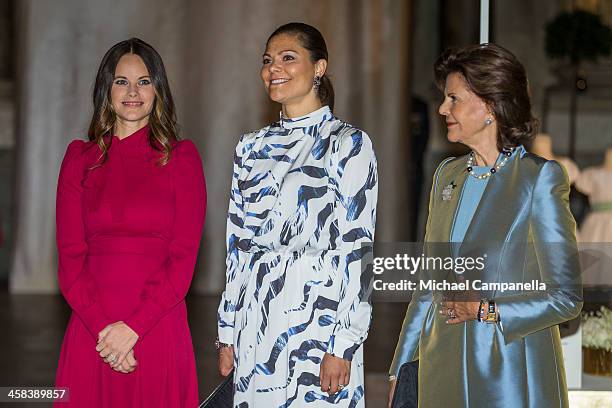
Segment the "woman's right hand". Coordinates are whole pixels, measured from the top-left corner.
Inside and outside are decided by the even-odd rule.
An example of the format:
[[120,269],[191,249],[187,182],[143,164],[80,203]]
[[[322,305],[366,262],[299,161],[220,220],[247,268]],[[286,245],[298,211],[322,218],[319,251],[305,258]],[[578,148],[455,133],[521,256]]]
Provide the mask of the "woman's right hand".
[[134,352],[132,348],[127,354],[123,362],[116,367],[113,367],[114,370],[125,374],[128,374],[132,372],[136,369],[137,363],[137,362],[134,356]]
[[219,348],[219,372],[221,376],[225,377],[229,375],[233,368],[234,364],[234,350],[232,345],[228,346]]
[[397,381],[398,380],[393,380],[389,382],[389,387],[388,404],[388,408],[392,408],[392,403],[396,385]]

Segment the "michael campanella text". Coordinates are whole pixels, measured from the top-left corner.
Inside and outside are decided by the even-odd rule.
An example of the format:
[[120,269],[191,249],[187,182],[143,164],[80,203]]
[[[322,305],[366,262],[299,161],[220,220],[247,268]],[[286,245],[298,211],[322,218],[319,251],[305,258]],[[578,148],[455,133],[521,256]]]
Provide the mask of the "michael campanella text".
[[377,278],[373,283],[374,290],[381,291],[413,291],[417,289],[417,283],[420,290],[443,291],[454,291],[481,290],[488,291],[493,290],[502,292],[507,291],[546,291],[546,283],[535,280],[528,282],[484,282],[481,280],[466,280],[462,282],[451,282],[444,280],[440,281],[434,280],[425,280],[413,281],[405,279],[395,282],[385,282]]

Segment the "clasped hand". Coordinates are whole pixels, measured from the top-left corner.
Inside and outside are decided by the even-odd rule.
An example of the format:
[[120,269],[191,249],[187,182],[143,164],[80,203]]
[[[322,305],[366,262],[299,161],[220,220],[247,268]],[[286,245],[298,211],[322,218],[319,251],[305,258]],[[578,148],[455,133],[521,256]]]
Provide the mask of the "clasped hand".
[[137,363],[133,353],[133,348],[139,336],[126,324],[122,321],[118,321],[107,326],[98,334],[98,341],[96,350],[103,359],[107,363],[116,371],[124,373],[129,373],[135,370]]
[[439,313],[448,317],[447,324],[456,324],[472,320],[476,321],[480,306],[480,301],[462,301],[448,300],[441,301]]

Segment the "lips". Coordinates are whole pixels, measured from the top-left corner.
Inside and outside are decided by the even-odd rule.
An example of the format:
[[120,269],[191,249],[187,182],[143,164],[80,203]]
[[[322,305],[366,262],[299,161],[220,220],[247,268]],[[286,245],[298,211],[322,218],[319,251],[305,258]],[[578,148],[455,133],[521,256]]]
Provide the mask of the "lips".
[[456,123],[458,122],[446,122],[447,128],[451,127],[458,124]]
[[139,107],[143,105],[144,103],[145,102],[135,101],[125,101],[121,103],[123,104],[122,105],[129,107]]

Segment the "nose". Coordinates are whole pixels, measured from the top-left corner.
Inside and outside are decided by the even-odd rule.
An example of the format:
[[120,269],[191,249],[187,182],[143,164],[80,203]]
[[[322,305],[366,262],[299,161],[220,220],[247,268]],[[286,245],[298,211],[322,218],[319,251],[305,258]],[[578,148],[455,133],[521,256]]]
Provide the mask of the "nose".
[[128,95],[131,96],[137,96],[138,93],[137,86],[138,85],[130,83],[128,86]]
[[269,72],[271,73],[275,72],[279,72],[281,69],[279,62],[277,60],[273,60],[269,65]]
[[438,111],[439,114],[443,116],[448,116],[449,114],[448,104],[447,103],[445,99],[440,105]]

